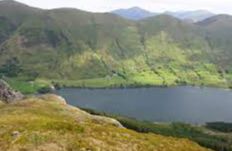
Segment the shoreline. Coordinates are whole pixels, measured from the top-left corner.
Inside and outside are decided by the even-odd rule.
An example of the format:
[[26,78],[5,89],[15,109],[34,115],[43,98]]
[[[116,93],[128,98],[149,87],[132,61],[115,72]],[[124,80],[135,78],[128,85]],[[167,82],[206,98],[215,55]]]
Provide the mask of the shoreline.
[[82,89],[99,90],[105,90],[109,89],[107,90],[114,89],[135,89],[152,88],[169,88],[186,87],[197,88],[202,89],[206,88],[215,89],[220,89],[230,91],[232,90],[232,88],[228,87],[224,86],[226,87],[220,86],[211,86],[203,85],[205,86],[195,85],[168,85],[170,86],[164,85],[154,85],[146,86],[148,85],[144,86],[146,85],[131,86],[117,87],[118,86],[112,87],[93,87],[89,86],[85,87],[79,86],[61,86],[58,88],[53,85],[55,89],[55,91],[61,89]]

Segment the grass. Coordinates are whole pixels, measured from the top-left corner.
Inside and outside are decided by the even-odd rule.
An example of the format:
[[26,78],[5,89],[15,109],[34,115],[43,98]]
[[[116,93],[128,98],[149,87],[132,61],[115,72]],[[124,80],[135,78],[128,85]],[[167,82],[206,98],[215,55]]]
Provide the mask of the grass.
[[[203,86],[216,87],[225,88],[229,88],[230,84],[226,82],[226,80],[217,74],[210,73],[205,71],[200,71],[196,72],[190,71],[182,72],[184,71],[175,70],[176,74],[172,72],[165,70],[160,69],[155,72],[151,71],[143,71],[143,72],[126,75],[126,78],[115,75],[116,76],[109,76],[102,78],[95,78],[78,80],[52,79],[42,80],[44,79],[37,79],[33,81],[29,81],[24,79],[16,78],[6,78],[5,80],[10,84],[12,88],[21,92],[24,94],[34,94],[40,92],[49,91],[52,85],[59,87],[87,88],[121,88],[130,87],[165,86],[180,86],[184,85]],[[231,76],[226,76],[229,77]]]
[[62,87],[72,87],[91,88],[109,88],[126,87],[130,87],[149,86],[162,86],[163,84],[163,82],[161,78],[157,75],[152,72],[141,72],[143,73],[130,75],[130,77],[129,79],[125,79],[121,77],[117,76],[110,77],[89,79],[79,80],[53,80],[54,83],[56,83]]
[[[146,134],[138,133],[134,131],[114,126],[109,119],[105,118],[106,119],[97,118],[86,113],[76,108],[66,105],[55,96],[51,95],[47,95],[40,98],[32,97],[28,98],[25,100],[12,104],[0,104],[0,150],[9,150],[7,151],[20,150],[26,151],[33,150],[41,150],[48,151],[52,150],[57,151],[62,149],[67,151],[74,150],[108,150],[123,151],[126,147],[127,150],[144,151],[152,151],[156,150],[163,151],[209,151],[206,149],[193,142],[186,139],[181,139],[152,134]],[[14,133],[16,130],[17,134]]]
[[223,131],[223,132],[227,131],[231,131],[231,124],[217,123],[213,123],[209,124],[205,127],[201,126],[194,126],[189,124],[181,123],[154,123],[146,121],[139,121],[135,119],[119,116],[109,114],[102,112],[98,112],[91,109],[83,109],[86,111],[92,114],[97,115],[102,115],[112,117],[116,119],[125,127],[129,129],[136,130],[134,131],[145,133],[151,133],[158,134],[166,136],[170,136],[180,138],[186,138],[196,142],[205,147],[210,148],[217,151],[231,151],[232,149],[232,136],[228,135],[223,135],[220,133],[214,132],[210,130],[210,129]]
[[134,75],[133,77],[132,75],[132,81],[133,81],[139,85],[145,85],[158,86],[162,86],[163,84],[163,79],[158,75],[150,71],[151,72],[147,71],[145,71]]
[[49,82],[46,82],[48,81],[38,79],[34,81],[29,81],[16,78],[6,78],[5,80],[7,81],[12,88],[18,91],[19,91],[24,94],[34,94],[38,92],[42,89],[44,88],[48,88],[50,86]]
[[212,73],[207,71],[202,71],[204,70],[195,71],[189,70],[183,71],[176,69],[158,69],[154,71],[156,72],[150,70],[133,73],[129,73],[124,75],[126,77],[117,76],[119,75],[111,76],[107,76],[103,78],[96,78],[77,80],[51,80],[52,82],[50,83],[55,83],[61,86],[62,87],[67,87],[88,88],[110,88],[131,87],[135,87],[158,86],[179,86],[183,85],[204,86],[211,87],[228,88],[229,86],[228,81],[223,77],[216,73]]

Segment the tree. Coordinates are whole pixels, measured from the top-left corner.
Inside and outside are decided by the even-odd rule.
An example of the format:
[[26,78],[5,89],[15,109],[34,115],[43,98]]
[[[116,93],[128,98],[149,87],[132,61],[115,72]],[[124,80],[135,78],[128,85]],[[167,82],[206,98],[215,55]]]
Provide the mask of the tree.
[[0,68],[0,74],[6,76],[10,77],[14,77],[18,75],[22,70],[19,62],[17,58],[16,57],[12,57],[14,58],[9,59],[4,63],[6,64],[3,64]]

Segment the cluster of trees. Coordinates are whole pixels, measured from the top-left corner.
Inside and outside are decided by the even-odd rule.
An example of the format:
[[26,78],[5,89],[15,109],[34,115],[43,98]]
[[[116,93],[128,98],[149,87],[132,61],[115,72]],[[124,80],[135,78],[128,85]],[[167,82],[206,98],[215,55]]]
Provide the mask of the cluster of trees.
[[37,71],[29,70],[31,69],[27,70],[23,69],[23,68],[18,58],[16,57],[12,57],[14,58],[11,58],[7,60],[1,65],[0,66],[0,77],[4,77],[3,76],[11,78],[19,77],[20,75],[26,78],[28,82],[29,81],[32,81],[38,77],[39,73]]
[[3,76],[12,77],[16,77],[22,70],[22,69],[19,62],[17,58],[13,57],[15,58],[12,58],[6,61],[0,68],[0,75]]
[[213,130],[217,130],[217,131],[229,133],[232,132],[232,123],[218,122],[210,122],[212,123],[208,123],[207,122],[206,127]]
[[127,128],[140,132],[147,133],[153,133],[162,135],[175,137],[182,138],[187,138],[191,140],[196,142],[202,146],[218,151],[232,151],[232,147],[231,140],[225,137],[221,136],[211,135],[206,133],[202,130],[189,124],[179,123],[173,123],[169,125],[155,124],[150,122],[144,121],[136,121],[138,120],[123,117],[119,117],[116,119],[123,123],[121,124]]

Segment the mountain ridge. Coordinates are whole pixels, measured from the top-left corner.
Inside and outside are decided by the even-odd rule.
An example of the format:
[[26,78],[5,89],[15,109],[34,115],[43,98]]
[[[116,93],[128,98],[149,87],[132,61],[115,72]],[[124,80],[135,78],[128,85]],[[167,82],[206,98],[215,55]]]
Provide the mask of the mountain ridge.
[[[231,84],[231,71],[232,63],[230,60],[230,50],[231,46],[227,42],[230,36],[230,32],[226,32],[227,36],[223,38],[223,33],[218,33],[211,27],[204,27],[198,24],[189,23],[164,14],[138,21],[128,20],[113,14],[107,13],[92,13],[83,11],[76,9],[69,9],[37,10],[28,6],[25,8],[23,4],[23,7],[11,8],[6,9],[0,9],[0,19],[2,20],[0,27],[1,32],[0,37],[0,72],[2,76],[9,77],[17,80],[19,77],[28,81],[28,79],[35,81],[46,80],[53,83],[58,83],[64,86],[87,87],[115,87],[138,86],[160,86],[181,85],[185,84],[190,85],[201,85],[223,87],[229,87]],[[216,37],[221,38],[217,45],[215,44]],[[223,30],[225,27],[220,25],[217,29]],[[230,29],[230,22],[225,25]],[[0,5],[0,8],[4,8],[6,5]]]
[[209,12],[211,11],[203,10],[185,11],[178,11],[174,12],[168,11],[162,13],[152,12],[146,10],[138,7],[131,7],[133,8],[123,9],[118,9],[110,12],[117,15],[118,15],[127,19],[138,21],[139,20],[145,19],[147,18],[156,16],[162,14],[166,14],[182,20],[189,20],[193,22],[198,22],[216,15],[216,14]]
[[110,12],[117,15],[118,15],[127,19],[136,20],[140,20],[146,18],[151,17],[156,15],[156,13],[153,13],[144,9],[142,9],[138,7],[131,7],[133,8],[123,9],[118,9]]

